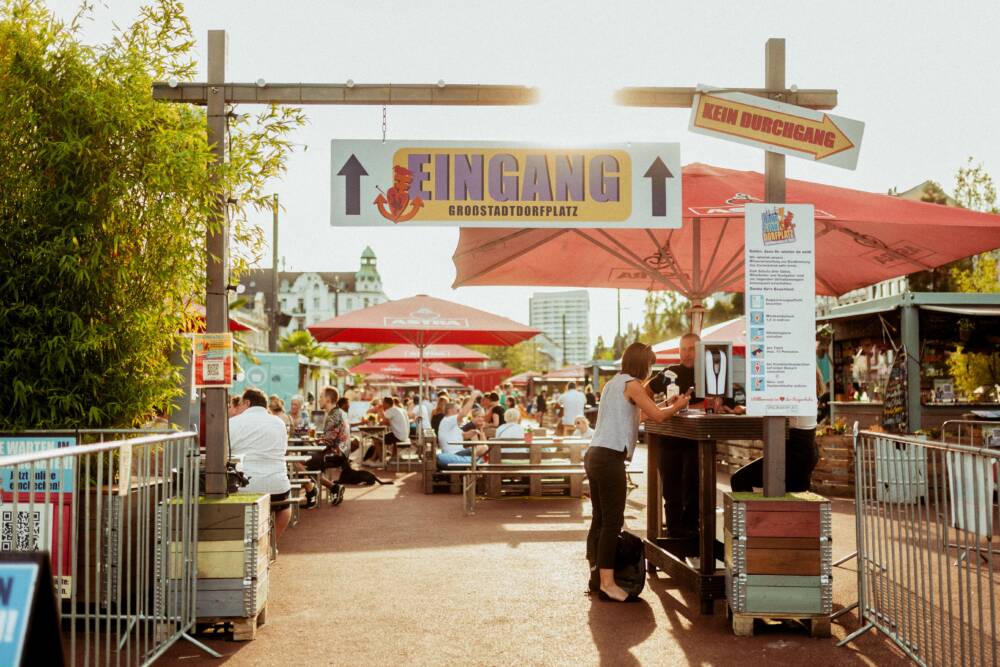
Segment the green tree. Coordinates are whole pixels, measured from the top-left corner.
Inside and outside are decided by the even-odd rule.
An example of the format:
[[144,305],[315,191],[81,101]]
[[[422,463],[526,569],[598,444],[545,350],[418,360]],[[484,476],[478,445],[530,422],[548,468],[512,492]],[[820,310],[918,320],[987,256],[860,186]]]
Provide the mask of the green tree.
[[235,271],[260,252],[260,232],[247,222],[247,211],[271,205],[264,184],[283,172],[290,145],[287,134],[304,120],[299,110],[273,108],[256,117],[237,117],[230,125],[231,161],[210,170],[204,108],[153,101],[150,90],[153,81],[190,79],[195,74],[194,41],[182,6],[175,0],[161,0],[141,9],[138,20],[104,45],[85,45],[78,30],[87,9],[68,23],[60,21],[38,1],[0,0],[0,246],[0,429],[102,427],[133,425],[180,393],[180,372],[169,363],[169,352],[184,341],[179,332],[193,328],[191,302],[204,303],[204,239],[207,229],[220,229],[223,222],[214,211],[220,184],[229,201]]
[[593,360],[612,360],[616,358],[614,355],[614,350],[607,346],[602,336],[598,336],[592,355]]

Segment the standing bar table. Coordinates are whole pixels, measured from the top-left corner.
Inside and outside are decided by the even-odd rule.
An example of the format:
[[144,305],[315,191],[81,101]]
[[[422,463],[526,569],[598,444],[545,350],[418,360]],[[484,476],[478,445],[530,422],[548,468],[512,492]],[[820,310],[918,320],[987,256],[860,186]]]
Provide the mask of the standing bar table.
[[[647,488],[647,536],[644,541],[648,572],[654,572],[658,567],[681,585],[698,593],[701,614],[713,614],[714,600],[726,598],[724,569],[716,569],[716,559],[724,559],[724,545],[716,539],[716,441],[720,439],[759,440],[763,439],[763,418],[728,414],[708,414],[692,410],[658,422],[644,421],[645,437],[648,453]],[[671,437],[691,440],[698,449],[699,493],[699,534],[694,538],[666,538],[663,533],[662,498],[659,477],[660,450],[664,440]],[[684,559],[689,556],[699,556],[698,568],[691,567]]]

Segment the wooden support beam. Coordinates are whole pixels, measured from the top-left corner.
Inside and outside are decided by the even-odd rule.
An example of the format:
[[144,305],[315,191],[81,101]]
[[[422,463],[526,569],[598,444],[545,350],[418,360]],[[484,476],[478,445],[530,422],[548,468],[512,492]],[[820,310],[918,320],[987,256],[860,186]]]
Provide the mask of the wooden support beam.
[[[785,472],[786,466],[785,417],[767,415],[764,419],[764,436],[763,447],[764,473],[763,480],[765,497],[777,497],[785,495],[786,485]],[[766,203],[784,203],[786,196],[785,155],[765,151],[764,180],[764,198]],[[769,89],[783,89],[785,85],[785,40],[772,38],[767,40],[765,48],[765,86]]]
[[[614,99],[615,103],[623,106],[644,107],[691,108],[697,89],[692,87],[626,87],[615,92]],[[838,91],[829,89],[787,90],[783,85],[779,87],[751,88],[725,88],[729,92],[740,92],[800,106],[808,108],[826,110],[834,108],[837,104]]]
[[[420,105],[443,106],[503,106],[536,104],[539,99],[538,89],[524,86],[510,85],[450,84],[375,84],[267,83],[262,86],[252,83],[225,83],[224,98],[227,103],[315,105]],[[203,105],[207,103],[210,84],[202,82],[169,84],[159,81],[153,84],[152,92],[154,99]]]

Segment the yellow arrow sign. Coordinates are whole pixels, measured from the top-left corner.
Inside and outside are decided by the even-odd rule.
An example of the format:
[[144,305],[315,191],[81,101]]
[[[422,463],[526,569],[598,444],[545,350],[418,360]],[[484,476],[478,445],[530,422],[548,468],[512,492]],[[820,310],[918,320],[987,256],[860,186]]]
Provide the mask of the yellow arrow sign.
[[[697,96],[689,126],[692,131],[713,135],[720,135],[735,141],[759,146],[766,149],[854,169],[864,124],[859,122],[826,114],[741,93],[702,93]],[[841,154],[847,154],[840,158],[829,160]]]

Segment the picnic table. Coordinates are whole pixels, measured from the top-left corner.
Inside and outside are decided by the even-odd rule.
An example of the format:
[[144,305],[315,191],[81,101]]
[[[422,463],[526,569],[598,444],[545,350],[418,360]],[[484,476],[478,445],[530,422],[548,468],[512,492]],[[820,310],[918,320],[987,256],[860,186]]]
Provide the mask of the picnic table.
[[[570,497],[581,497],[584,473],[582,469],[583,455],[591,441],[580,438],[559,438],[537,437],[528,442],[524,438],[514,439],[502,439],[494,438],[483,440],[470,440],[451,444],[466,447],[487,446],[490,465],[502,465],[510,460],[505,461],[503,455],[504,450],[528,450],[528,466],[537,467],[538,471],[528,475],[529,495],[536,496],[542,495],[542,478],[545,472],[543,460],[549,452],[545,451],[551,448],[565,449],[566,456],[557,458],[567,458],[569,463],[556,466],[565,469],[573,468],[574,472],[569,475]],[[502,479],[498,476],[489,476],[486,481],[487,497],[494,498],[501,497]],[[476,468],[476,461],[472,460],[469,470],[474,473]],[[574,471],[579,467],[579,473]]]
[[[761,440],[763,436],[763,418],[729,414],[708,414],[692,410],[658,423],[650,421],[644,423],[648,451],[647,478],[647,532],[645,542],[645,554],[650,571],[659,567],[680,585],[697,592],[702,614],[713,614],[714,599],[726,599],[725,570],[716,568],[716,560],[724,558],[724,544],[716,539],[716,443],[717,439],[736,440]],[[696,538],[667,538],[663,532],[661,490],[659,480],[659,462],[664,440],[672,437],[693,441],[689,444],[698,449],[700,531]],[[685,559],[690,556],[699,556],[698,567],[692,567]]]

